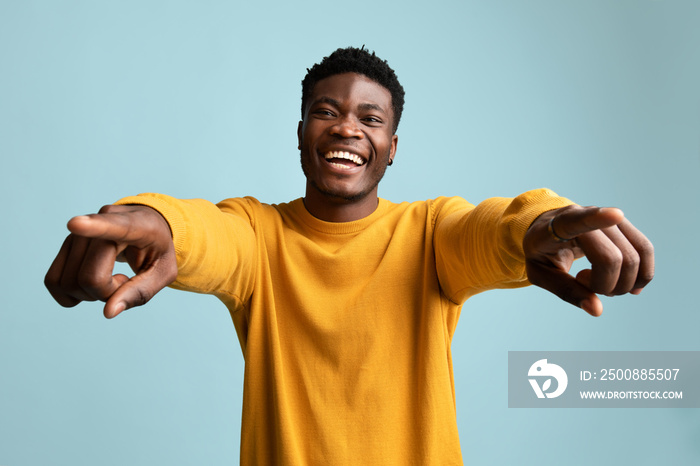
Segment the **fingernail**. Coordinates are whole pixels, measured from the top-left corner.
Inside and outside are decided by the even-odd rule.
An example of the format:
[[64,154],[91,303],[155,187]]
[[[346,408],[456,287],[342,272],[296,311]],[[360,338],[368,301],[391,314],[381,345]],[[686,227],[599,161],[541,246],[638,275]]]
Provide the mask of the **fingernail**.
[[618,212],[623,215],[624,215],[624,213],[621,209],[614,207],[601,207],[599,210],[599,212],[604,213],[614,212]]
[[641,294],[641,293],[643,289],[641,288],[637,288],[630,291],[631,294],[637,295]]
[[592,298],[584,298],[579,305],[582,309],[588,313],[593,316],[600,316],[602,311],[602,310],[598,304],[600,302],[596,299]]
[[115,305],[114,310],[114,312],[109,316],[105,316],[109,319],[111,319],[115,317],[126,309],[126,303],[122,302],[120,302]]

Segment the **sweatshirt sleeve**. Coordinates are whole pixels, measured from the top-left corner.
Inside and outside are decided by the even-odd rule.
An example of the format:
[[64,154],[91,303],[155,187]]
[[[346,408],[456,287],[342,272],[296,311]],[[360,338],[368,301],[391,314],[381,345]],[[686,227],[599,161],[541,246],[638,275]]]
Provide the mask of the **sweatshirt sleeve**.
[[198,199],[181,200],[160,194],[147,193],[124,198],[114,204],[120,205],[131,204],[144,205],[155,209],[166,219],[171,229],[176,253],[178,268],[178,278],[169,286],[178,289],[216,295],[229,301],[232,299],[242,305],[248,300],[253,291],[255,265],[255,236],[249,217],[230,212],[224,212],[216,205],[206,200]]
[[544,212],[573,204],[570,200],[558,196],[547,188],[525,192],[516,198],[490,198],[474,207],[468,204],[461,208],[453,209],[442,209],[437,214],[434,236],[434,245],[438,277],[442,290],[451,301],[460,304],[470,297],[480,292],[496,288],[515,288],[529,285],[525,270],[525,258],[522,244],[526,232],[533,221]]

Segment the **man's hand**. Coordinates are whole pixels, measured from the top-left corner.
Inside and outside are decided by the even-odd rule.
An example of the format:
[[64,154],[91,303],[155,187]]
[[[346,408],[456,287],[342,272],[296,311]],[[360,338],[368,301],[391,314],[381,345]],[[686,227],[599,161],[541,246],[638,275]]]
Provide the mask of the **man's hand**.
[[[602,313],[603,307],[597,294],[610,296],[628,293],[639,294],[654,276],[654,257],[652,243],[628,221],[619,209],[613,208],[583,207],[573,205],[544,213],[533,222],[525,236],[523,244],[526,258],[526,270],[530,282],[555,294],[562,299],[583,309],[595,317]],[[585,256],[591,264],[591,268],[580,271],[575,278],[568,274],[574,259]]]
[[[68,228],[71,233],[66,239],[45,277],[45,285],[55,300],[64,307],[72,307],[83,301],[105,300],[104,316],[111,319],[126,309],[144,304],[163,288],[174,281],[177,276],[177,265],[173,241],[168,223],[157,211],[145,206],[105,206],[96,214],[74,217],[68,223]],[[128,262],[136,275],[130,278],[122,274],[112,275],[116,260]]]

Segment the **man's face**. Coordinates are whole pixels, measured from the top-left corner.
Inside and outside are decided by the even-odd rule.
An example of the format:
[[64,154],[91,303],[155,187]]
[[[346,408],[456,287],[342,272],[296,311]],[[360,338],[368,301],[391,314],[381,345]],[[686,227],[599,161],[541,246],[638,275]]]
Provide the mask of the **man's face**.
[[365,76],[354,73],[345,73],[328,77],[317,83],[308,101],[303,121],[299,123],[298,134],[302,168],[307,179],[307,196],[312,195],[334,203],[359,201],[372,194],[376,197],[378,183],[382,178],[390,159],[394,157],[397,145],[397,136],[393,134],[393,115],[391,94],[387,89]]

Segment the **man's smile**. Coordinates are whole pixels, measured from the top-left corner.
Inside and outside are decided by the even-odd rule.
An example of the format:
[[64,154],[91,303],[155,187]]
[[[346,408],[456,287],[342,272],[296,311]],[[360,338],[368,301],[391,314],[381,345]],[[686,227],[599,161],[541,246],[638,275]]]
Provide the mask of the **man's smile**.
[[357,167],[361,167],[366,163],[364,159],[358,155],[347,151],[330,151],[323,155],[324,159],[332,166],[341,170],[350,170]]

